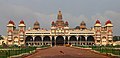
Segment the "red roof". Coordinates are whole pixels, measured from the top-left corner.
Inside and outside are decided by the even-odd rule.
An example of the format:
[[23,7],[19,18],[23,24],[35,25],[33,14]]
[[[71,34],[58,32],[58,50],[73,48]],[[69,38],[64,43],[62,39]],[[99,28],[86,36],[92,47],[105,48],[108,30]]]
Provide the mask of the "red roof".
[[11,19],[8,23],[8,24],[12,24],[15,25],[15,24]]
[[105,24],[105,25],[110,24],[112,24],[110,20],[107,20]]
[[21,19],[20,24],[24,24],[24,21],[22,20]]
[[97,20],[95,24],[101,24],[99,20]]
[[54,21],[52,21],[52,24],[54,24]]
[[68,24],[67,20],[65,23]]

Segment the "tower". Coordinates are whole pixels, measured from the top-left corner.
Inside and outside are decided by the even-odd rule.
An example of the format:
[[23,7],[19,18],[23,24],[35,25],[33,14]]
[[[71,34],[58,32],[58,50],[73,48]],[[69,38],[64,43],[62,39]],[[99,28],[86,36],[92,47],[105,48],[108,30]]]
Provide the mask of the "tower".
[[80,24],[80,29],[86,29],[86,24],[83,20]]
[[7,37],[7,43],[8,45],[12,45],[13,43],[13,33],[15,29],[16,29],[15,24],[12,20],[10,20],[7,25],[7,35],[8,39]]
[[61,34],[59,35],[63,34],[68,33],[69,26],[67,25],[69,25],[67,21],[65,22],[61,19],[63,19],[61,11],[58,12],[58,13],[56,22],[53,21],[51,24],[52,25],[51,28],[51,33],[54,34]]
[[97,45],[101,45],[101,24],[99,20],[96,20],[96,23],[94,25],[95,35],[94,39],[95,37],[95,44]]
[[61,28],[65,27],[64,26],[64,21],[62,19],[62,14],[60,10],[58,13],[56,24],[56,27]]
[[23,45],[25,40],[25,34],[26,26],[23,20],[21,20],[19,24],[19,45]]
[[107,20],[105,24],[106,29],[107,33],[107,44],[109,45],[113,44],[113,35],[112,37],[113,34],[113,30],[112,32],[113,28],[113,25],[111,21],[109,20]]
[[35,30],[39,30],[40,29],[40,25],[38,21],[37,20],[34,24],[34,28],[33,29]]

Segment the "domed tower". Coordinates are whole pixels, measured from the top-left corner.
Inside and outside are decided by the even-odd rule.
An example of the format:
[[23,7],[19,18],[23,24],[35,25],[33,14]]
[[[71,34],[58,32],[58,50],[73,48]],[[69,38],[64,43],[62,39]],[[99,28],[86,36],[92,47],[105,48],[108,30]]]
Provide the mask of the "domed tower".
[[62,19],[62,14],[60,10],[58,13],[56,24],[56,27],[64,27],[64,21]]
[[95,41],[96,45],[101,45],[101,24],[99,20],[96,20],[95,24],[94,25],[95,35],[94,39],[95,37]]
[[25,31],[26,30],[26,26],[23,20],[21,20],[19,24],[19,31],[22,31],[20,30]]
[[113,26],[112,22],[109,20],[107,20],[105,24],[105,25],[107,28],[107,30],[112,30]]
[[19,43],[20,45],[24,44],[25,34],[26,26],[23,20],[21,20],[19,24]]
[[40,29],[40,25],[38,21],[37,20],[34,24],[34,28],[32,29],[39,30]]
[[86,24],[83,20],[80,24],[80,29],[86,29]]
[[113,25],[111,21],[109,20],[107,20],[105,24],[105,26],[107,30],[107,38],[108,36],[107,41],[108,39],[107,44],[111,44],[109,45],[113,44]]
[[7,43],[8,45],[12,45],[13,43],[13,33],[16,27],[15,28],[15,23],[11,20],[10,20],[7,25],[7,33],[8,37],[7,35],[8,39],[7,37]]
[[97,30],[101,30],[101,24],[99,20],[96,20],[96,23],[94,25],[94,29]]

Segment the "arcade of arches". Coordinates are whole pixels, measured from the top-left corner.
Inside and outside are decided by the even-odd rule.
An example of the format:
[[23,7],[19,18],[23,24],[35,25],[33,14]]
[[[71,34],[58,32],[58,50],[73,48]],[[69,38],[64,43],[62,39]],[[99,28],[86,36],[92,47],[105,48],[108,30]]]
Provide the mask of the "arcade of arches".
[[56,45],[62,45],[66,44],[75,45],[94,45],[95,43],[94,44],[95,41],[93,36],[76,36],[72,35],[74,36],[26,36],[25,43],[26,45],[30,46],[34,46],[47,45],[55,46]]

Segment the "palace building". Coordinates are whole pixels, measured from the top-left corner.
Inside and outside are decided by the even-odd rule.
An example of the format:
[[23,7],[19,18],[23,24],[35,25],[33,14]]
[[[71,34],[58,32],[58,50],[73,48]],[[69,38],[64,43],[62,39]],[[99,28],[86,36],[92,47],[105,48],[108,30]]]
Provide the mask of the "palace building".
[[42,28],[40,28],[40,24],[37,20],[34,24],[34,27],[31,29],[26,29],[26,25],[23,20],[21,20],[18,27],[20,28],[16,29],[15,23],[11,20],[8,22],[7,27],[7,44],[10,45],[21,45],[34,46],[49,45],[53,46],[58,45],[70,44],[71,45],[112,45],[113,43],[113,39],[112,41],[113,35],[113,31],[112,31],[113,26],[111,21],[110,20],[106,21],[105,26],[101,26],[101,22],[98,20],[97,19],[94,25],[94,28],[87,29],[86,24],[83,20],[80,24],[80,25],[75,28],[71,28],[69,27],[69,23],[67,21],[63,21],[63,19],[61,11],[59,11],[58,14],[57,19],[56,21],[52,21],[51,24],[51,28],[50,30],[46,30]]

